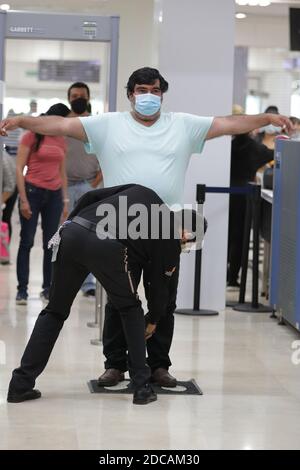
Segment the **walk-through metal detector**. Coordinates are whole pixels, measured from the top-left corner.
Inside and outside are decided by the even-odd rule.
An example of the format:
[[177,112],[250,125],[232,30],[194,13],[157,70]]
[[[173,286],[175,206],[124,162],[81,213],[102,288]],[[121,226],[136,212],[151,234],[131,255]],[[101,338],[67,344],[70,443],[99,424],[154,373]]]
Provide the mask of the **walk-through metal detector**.
[[[23,39],[50,40],[103,42],[110,44],[109,64],[108,95],[108,107],[109,111],[116,111],[117,83],[118,50],[119,36],[119,16],[101,16],[59,13],[28,12],[16,11],[0,12],[0,118],[2,118],[5,89],[4,77],[5,69],[5,43],[6,39]],[[2,191],[2,140],[0,137],[0,188]],[[0,221],[1,219],[1,206],[0,208]]]
[[[117,83],[118,49],[119,37],[119,16],[102,16],[56,13],[46,13],[14,11],[0,12],[0,118],[2,119],[4,97],[5,93],[4,72],[5,74],[5,43],[6,39],[25,39],[50,40],[104,42],[110,44],[109,65],[108,90],[108,111],[116,111]],[[0,189],[2,192],[2,155],[3,151],[2,140],[0,137]],[[100,316],[100,304],[96,303],[96,314]],[[1,204],[0,206],[0,222],[2,217]],[[97,284],[97,291],[101,287]]]

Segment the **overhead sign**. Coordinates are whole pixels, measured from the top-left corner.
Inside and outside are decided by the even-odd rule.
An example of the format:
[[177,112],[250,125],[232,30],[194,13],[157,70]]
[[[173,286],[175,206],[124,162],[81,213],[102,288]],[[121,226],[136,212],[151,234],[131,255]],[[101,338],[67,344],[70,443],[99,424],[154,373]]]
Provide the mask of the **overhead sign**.
[[69,82],[82,81],[92,83],[100,83],[100,61],[80,61],[58,60],[39,60],[39,71],[38,76],[40,81],[48,81]]

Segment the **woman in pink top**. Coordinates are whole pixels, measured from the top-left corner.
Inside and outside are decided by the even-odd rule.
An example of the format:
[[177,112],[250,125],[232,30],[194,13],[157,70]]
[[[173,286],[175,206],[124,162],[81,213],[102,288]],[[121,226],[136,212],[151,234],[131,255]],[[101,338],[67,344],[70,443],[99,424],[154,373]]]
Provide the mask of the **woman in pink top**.
[[[44,300],[48,300],[51,280],[51,252],[48,248],[48,242],[56,231],[62,214],[66,217],[68,212],[66,191],[67,185],[65,166],[66,143],[63,137],[43,136],[30,132],[26,132],[21,139],[17,156],[17,184],[19,192],[19,207],[21,227],[19,248],[17,258],[17,275],[18,283],[16,301],[17,305],[27,305],[27,292],[29,277],[30,251],[33,245],[39,216],[40,214],[43,234],[43,248],[44,252],[43,263],[43,282],[41,296]],[[47,111],[46,115],[68,116],[70,110],[64,105],[60,103],[53,106]],[[23,173],[26,165],[27,171],[25,177]]]

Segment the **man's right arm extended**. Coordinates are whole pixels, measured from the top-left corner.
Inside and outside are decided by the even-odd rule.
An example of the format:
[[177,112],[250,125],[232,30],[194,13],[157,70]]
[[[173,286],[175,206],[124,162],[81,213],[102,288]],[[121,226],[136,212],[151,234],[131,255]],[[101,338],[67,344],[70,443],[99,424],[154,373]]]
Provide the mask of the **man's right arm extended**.
[[55,136],[68,136],[86,142],[88,140],[82,124],[79,118],[75,117],[71,118],[65,118],[58,116],[43,116],[39,117],[21,116],[5,119],[0,122],[0,136],[6,136],[8,132],[20,128],[44,135]]

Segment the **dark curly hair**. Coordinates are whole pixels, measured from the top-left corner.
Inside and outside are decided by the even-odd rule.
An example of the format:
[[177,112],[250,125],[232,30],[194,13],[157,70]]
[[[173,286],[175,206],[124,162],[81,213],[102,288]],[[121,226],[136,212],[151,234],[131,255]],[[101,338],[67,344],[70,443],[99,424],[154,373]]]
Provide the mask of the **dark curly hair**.
[[[42,114],[42,116],[58,116],[65,117],[71,112],[69,108],[65,105],[62,103],[58,103],[56,104],[51,106],[45,114]],[[37,133],[35,135],[35,144],[32,151],[36,152],[38,151],[43,140],[45,136]]]
[[129,95],[134,92],[135,85],[138,84],[140,85],[145,84],[150,85],[154,83],[158,79],[160,82],[160,88],[162,93],[167,92],[169,85],[168,83],[159,72],[158,70],[153,68],[147,67],[143,67],[133,72],[128,81],[126,86],[127,92],[127,96],[129,99]]

